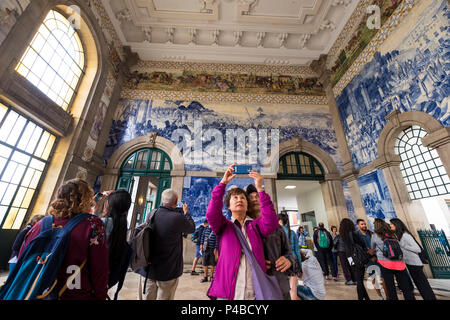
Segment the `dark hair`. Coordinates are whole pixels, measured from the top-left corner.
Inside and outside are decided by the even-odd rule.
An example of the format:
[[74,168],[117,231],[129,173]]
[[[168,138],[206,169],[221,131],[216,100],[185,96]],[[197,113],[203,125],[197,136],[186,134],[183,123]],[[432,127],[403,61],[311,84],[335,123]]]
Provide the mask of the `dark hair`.
[[287,214],[281,213],[283,214],[278,214],[278,220],[282,222],[283,226],[286,226],[288,229],[288,240],[290,243],[291,236],[291,232],[289,218]]
[[248,196],[246,193],[242,188],[237,187],[235,188],[230,188],[225,197],[224,202],[227,208],[229,208],[230,202],[230,200],[233,195],[237,195],[242,194],[244,195],[247,201],[247,205],[249,202]]
[[337,232],[337,227],[335,226],[331,226],[330,230],[333,231],[333,229],[336,229]]
[[363,219],[357,219],[356,222],[356,224],[360,224],[358,223],[362,221],[365,222],[365,220]]
[[55,200],[51,202],[48,213],[58,218],[65,219],[70,218],[82,212],[89,204],[93,203],[92,196],[93,198],[93,191],[86,181],[79,179],[69,180],[59,187]]
[[348,234],[355,231],[355,226],[352,220],[348,219],[349,218],[345,218],[341,220],[339,228],[339,234],[341,238],[345,241],[347,238]]
[[383,241],[386,237],[386,233],[388,236],[389,237],[394,237],[395,233],[391,230],[390,226],[387,222],[382,219],[378,218],[377,217],[374,221],[374,231]]
[[256,188],[253,184],[249,184],[246,188],[246,194],[249,195],[252,193],[256,193],[254,192],[258,193],[257,189]]
[[397,218],[394,218],[390,220],[390,224],[391,222],[395,227],[395,233],[399,241],[402,237],[405,232],[411,235],[411,233],[406,226],[401,220]]
[[109,195],[107,201],[108,205],[107,212],[107,217],[111,217],[113,221],[113,228],[108,240],[109,248],[109,261],[110,269],[113,269],[113,265],[119,263],[121,255],[124,253],[127,233],[127,217],[128,211],[131,205],[131,197],[127,190],[120,189],[113,192]]

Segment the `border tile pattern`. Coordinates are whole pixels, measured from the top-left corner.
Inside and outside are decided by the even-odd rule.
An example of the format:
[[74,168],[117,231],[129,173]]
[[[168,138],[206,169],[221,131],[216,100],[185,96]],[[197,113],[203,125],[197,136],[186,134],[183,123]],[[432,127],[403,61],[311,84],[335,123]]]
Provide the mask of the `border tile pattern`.
[[310,67],[295,65],[268,65],[248,64],[214,63],[181,62],[173,61],[138,61],[140,62],[134,67],[141,72],[161,70],[191,70],[211,72],[238,73],[276,74],[291,75],[296,75],[306,77],[317,77],[316,73],[312,71]]
[[175,101],[180,100],[201,101],[202,103],[219,102],[229,102],[258,104],[305,104],[328,105],[328,101],[326,96],[315,96],[293,95],[259,94],[226,93],[208,92],[190,92],[170,91],[148,90],[138,90],[126,89],[122,91],[121,98],[126,99],[149,100],[170,100]]
[[335,97],[339,96],[342,91],[353,78],[355,76],[361,71],[364,65],[372,59],[374,54],[404,17],[406,17],[413,7],[417,0],[404,0],[388,20],[377,33],[364,50],[358,57],[351,67],[347,71],[344,75],[334,87],[333,90]]

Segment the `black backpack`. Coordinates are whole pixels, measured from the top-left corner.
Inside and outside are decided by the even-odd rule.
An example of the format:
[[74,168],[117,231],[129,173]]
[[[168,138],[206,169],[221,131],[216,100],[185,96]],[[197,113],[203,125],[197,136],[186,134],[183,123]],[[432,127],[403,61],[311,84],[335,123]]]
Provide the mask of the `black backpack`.
[[383,255],[390,260],[402,260],[403,258],[403,253],[398,240],[395,238],[391,237],[390,238],[386,232],[383,242]]

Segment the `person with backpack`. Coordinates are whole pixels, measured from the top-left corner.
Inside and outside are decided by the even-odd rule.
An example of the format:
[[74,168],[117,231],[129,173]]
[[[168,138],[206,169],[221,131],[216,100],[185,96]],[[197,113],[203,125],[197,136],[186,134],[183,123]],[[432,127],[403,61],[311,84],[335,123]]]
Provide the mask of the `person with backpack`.
[[333,239],[330,233],[325,229],[323,221],[318,224],[318,230],[315,231],[313,237],[314,244],[318,251],[319,259],[318,259],[321,264],[324,275],[326,280],[330,280],[329,275],[329,266],[331,267],[331,271],[334,281],[337,281],[337,270],[333,267],[332,258],[332,251],[331,251],[333,244]]
[[398,218],[390,219],[390,225],[392,232],[393,230],[400,241],[400,245],[403,253],[403,258],[407,268],[419,292],[424,300],[436,300],[436,297],[430,285],[426,276],[423,271],[423,261],[427,262],[424,256],[425,252],[424,251],[412,235],[404,223]]
[[192,235],[191,240],[195,243],[196,247],[196,254],[193,263],[191,273],[191,275],[199,275],[199,273],[195,271],[196,266],[199,260],[202,256],[202,252],[200,248],[200,243],[201,245],[200,239],[202,235],[203,231],[208,225],[208,223],[206,219],[205,219],[202,225],[200,225]]
[[132,254],[132,250],[130,246],[127,242],[127,221],[128,211],[131,205],[131,196],[128,191],[121,189],[113,191],[106,192],[105,215],[101,220],[104,222],[106,235],[109,249],[109,274],[108,287],[109,289],[117,284],[118,286],[115,293],[114,300],[117,300],[118,294],[122,287],[130,262]]
[[408,276],[405,263],[402,261],[403,257],[403,252],[395,233],[391,230],[390,225],[380,218],[376,218],[374,221],[374,233],[372,237],[372,247],[376,252],[377,259],[381,272],[382,277],[385,281],[387,300],[398,300],[394,279],[394,276],[397,281],[398,285],[403,293],[405,300],[415,300],[409,276]]
[[29,231],[34,225],[45,217],[44,215],[33,215],[26,227],[22,230],[19,233],[16,237],[16,238],[12,246],[12,252],[9,262],[8,260],[9,266],[9,271],[11,274],[11,272],[14,268],[18,260],[18,255],[23,242],[26,235]]
[[153,221],[153,230],[152,241],[155,243],[150,243],[152,250],[148,271],[149,289],[145,296],[146,300],[173,300],[174,298],[179,279],[183,272],[183,235],[195,232],[195,223],[189,213],[189,209],[187,204],[183,204],[183,208],[177,208],[178,195],[173,189],[165,189],[161,195],[161,205],[154,213],[149,215],[148,219]]
[[361,238],[355,231],[355,226],[352,220],[345,218],[341,220],[339,230],[339,235],[344,245],[346,258],[351,268],[355,280],[356,280],[358,300],[370,300],[370,299],[364,285],[365,266],[370,258],[367,248],[364,241]]
[[216,259],[215,259],[218,254],[218,244],[216,235],[208,224],[204,229],[200,238],[200,246],[202,254],[203,260],[203,264],[204,276],[201,282],[208,282],[208,268],[211,267],[211,282],[214,275],[214,271],[216,264]]
[[293,270],[293,274],[289,277],[290,285],[290,292],[292,300],[297,300],[298,298],[297,294],[298,276],[301,276],[302,272],[302,262],[299,245],[298,244],[298,239],[296,235],[290,228],[289,218],[287,214],[278,214],[278,219],[279,223],[282,227],[288,238],[292,254],[294,259]]
[[[25,299],[48,298],[66,300],[107,300],[109,262],[107,241],[103,222],[97,217],[90,214],[93,196],[93,190],[86,182],[80,179],[74,179],[66,182],[58,189],[56,199],[51,202],[48,215],[33,226],[26,236],[21,248],[17,265],[1,292],[0,298],[5,299],[15,297],[19,299]],[[42,268],[42,273],[34,279],[20,279],[22,270],[31,275],[30,270],[26,268],[30,263],[33,269]],[[18,291],[29,290],[25,296],[14,294],[14,283],[19,283]],[[31,287],[25,287],[21,285],[31,282],[35,284]],[[54,245],[57,243],[67,244],[67,247]],[[61,242],[57,241],[59,235],[64,235]],[[50,244],[51,249],[47,251],[46,243]],[[46,250],[38,250],[42,247]],[[34,260],[35,265],[31,264]],[[11,286],[7,283],[11,282]]]
[[[290,276],[294,275],[295,262],[287,236],[285,231],[280,224],[277,229],[267,237],[263,237],[264,254],[266,261],[267,274],[275,276],[277,280],[285,300],[291,300],[291,290],[289,280]],[[246,193],[249,200],[249,206],[248,215],[253,219],[261,218],[261,206],[258,192],[256,188],[253,184],[249,184],[246,188]]]

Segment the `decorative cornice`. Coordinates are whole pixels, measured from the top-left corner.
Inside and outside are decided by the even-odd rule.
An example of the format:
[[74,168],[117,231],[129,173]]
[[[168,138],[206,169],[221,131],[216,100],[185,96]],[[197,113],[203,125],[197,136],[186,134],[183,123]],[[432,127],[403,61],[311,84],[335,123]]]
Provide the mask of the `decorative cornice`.
[[249,64],[204,63],[168,61],[143,61],[141,60],[132,68],[140,72],[178,70],[192,70],[210,72],[253,73],[262,74],[260,75],[271,74],[296,75],[306,77],[316,77],[317,75],[310,67],[295,65],[271,65]]
[[254,94],[232,93],[202,92],[170,91],[146,90],[140,90],[124,89],[122,92],[121,98],[125,99],[148,100],[193,100],[212,103],[213,102],[229,102],[258,104],[303,104],[328,105],[328,101],[326,96],[287,95],[269,94]]
[[413,7],[418,1],[416,0],[404,0],[381,28],[372,39],[363,51],[334,87],[333,90],[336,97],[339,96],[342,91],[354,77],[361,71],[365,64],[370,61],[375,53],[388,37],[400,23],[403,18],[407,16]]

